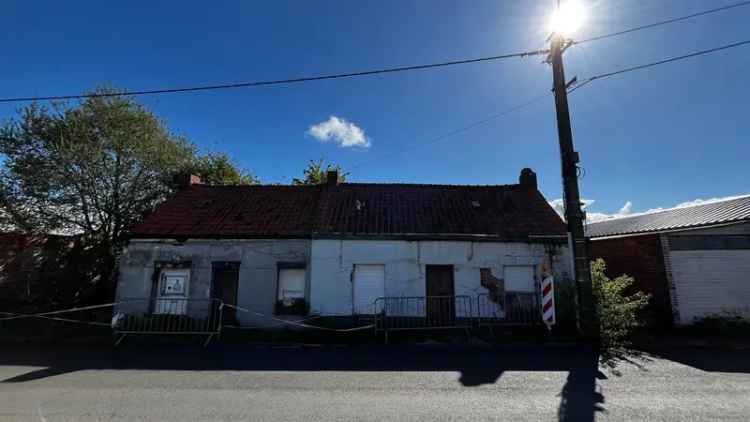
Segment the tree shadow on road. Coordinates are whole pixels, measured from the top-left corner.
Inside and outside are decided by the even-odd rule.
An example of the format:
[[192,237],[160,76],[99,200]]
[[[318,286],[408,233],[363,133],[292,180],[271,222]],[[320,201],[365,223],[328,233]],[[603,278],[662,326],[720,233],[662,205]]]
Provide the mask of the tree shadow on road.
[[81,370],[101,369],[214,371],[223,370],[248,371],[390,371],[398,372],[419,371],[451,371],[459,373],[458,382],[467,388],[496,383],[505,372],[543,371],[569,373],[566,382],[560,393],[559,421],[594,421],[595,412],[603,410],[604,397],[596,390],[596,378],[603,376],[598,370],[598,353],[586,347],[560,347],[526,346],[512,347],[438,346],[381,346],[371,345],[355,347],[323,346],[319,347],[265,345],[261,346],[217,345],[206,350],[173,346],[167,347],[133,348],[121,350],[103,349],[11,350],[0,355],[0,366],[30,366],[39,368],[1,381],[5,383],[29,382]]

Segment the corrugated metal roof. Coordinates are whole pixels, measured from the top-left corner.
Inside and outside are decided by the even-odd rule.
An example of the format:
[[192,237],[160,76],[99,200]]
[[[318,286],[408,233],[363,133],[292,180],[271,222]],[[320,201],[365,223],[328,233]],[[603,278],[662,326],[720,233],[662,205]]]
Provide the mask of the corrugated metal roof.
[[652,232],[671,231],[685,228],[700,227],[733,222],[750,221],[750,196],[688,207],[672,209],[658,212],[608,220],[593,223],[586,225],[586,235],[592,238]]

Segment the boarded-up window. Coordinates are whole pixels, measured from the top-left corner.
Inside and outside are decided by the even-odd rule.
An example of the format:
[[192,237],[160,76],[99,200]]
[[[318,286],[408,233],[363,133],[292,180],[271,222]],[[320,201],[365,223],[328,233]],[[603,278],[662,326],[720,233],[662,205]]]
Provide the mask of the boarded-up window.
[[508,292],[535,292],[534,267],[532,266],[505,266],[504,270],[505,290]]
[[372,314],[376,313],[375,302],[377,298],[385,296],[385,266],[376,264],[355,264],[353,297],[354,303],[354,312],[357,314]]
[[279,270],[278,300],[283,301],[288,300],[301,299],[305,299],[305,269],[301,268],[283,268]]
[[189,278],[189,270],[184,270],[166,269],[161,272],[154,309],[154,312],[160,314],[185,314],[187,307],[187,298]]

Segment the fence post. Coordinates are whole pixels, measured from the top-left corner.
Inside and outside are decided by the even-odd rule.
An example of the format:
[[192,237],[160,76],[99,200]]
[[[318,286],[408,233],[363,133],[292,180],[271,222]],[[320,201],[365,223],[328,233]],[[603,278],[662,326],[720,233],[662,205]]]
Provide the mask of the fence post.
[[219,319],[219,323],[217,331],[217,340],[221,342],[221,336],[223,325],[223,311],[224,305],[223,301],[219,301],[219,306],[218,311],[219,309],[219,316],[218,314]]

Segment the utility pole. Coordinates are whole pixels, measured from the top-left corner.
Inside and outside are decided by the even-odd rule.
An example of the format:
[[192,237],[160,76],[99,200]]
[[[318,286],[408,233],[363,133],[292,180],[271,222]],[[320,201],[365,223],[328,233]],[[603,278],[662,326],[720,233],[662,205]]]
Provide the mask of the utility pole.
[[581,204],[578,183],[578,170],[579,154],[574,150],[567,94],[568,85],[565,79],[562,54],[568,45],[564,37],[559,34],[553,34],[551,40],[550,60],[552,65],[557,122],[562,165],[563,197],[568,233],[574,261],[574,271],[577,294],[579,325],[586,337],[592,339],[598,338],[599,328],[594,301],[586,238],[584,232],[584,214],[581,208]]

